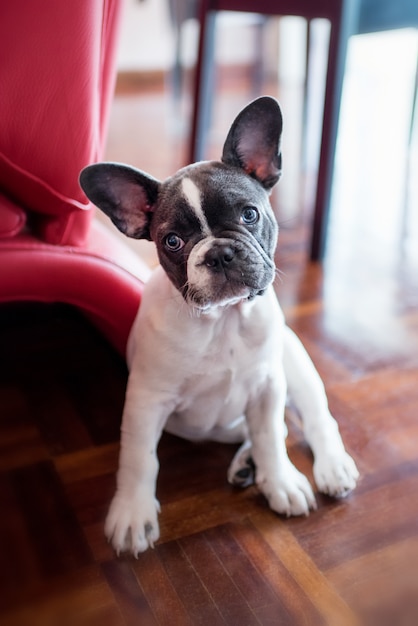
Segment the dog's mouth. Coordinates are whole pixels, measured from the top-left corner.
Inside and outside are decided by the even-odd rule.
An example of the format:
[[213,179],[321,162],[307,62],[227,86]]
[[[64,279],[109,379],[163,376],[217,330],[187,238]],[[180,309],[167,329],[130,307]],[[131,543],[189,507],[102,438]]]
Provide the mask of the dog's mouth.
[[216,291],[209,292],[203,292],[193,287],[188,286],[185,296],[186,301],[194,308],[203,312],[218,307],[223,307],[235,305],[241,302],[253,300],[257,295],[261,295],[266,290],[260,290],[256,292],[246,287],[234,289],[232,285],[228,284],[228,288]]

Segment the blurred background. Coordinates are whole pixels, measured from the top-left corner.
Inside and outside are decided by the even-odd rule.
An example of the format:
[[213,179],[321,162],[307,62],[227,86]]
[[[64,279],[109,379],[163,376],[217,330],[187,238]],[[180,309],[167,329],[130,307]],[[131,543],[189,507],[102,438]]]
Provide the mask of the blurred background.
[[[411,132],[411,119],[418,51],[418,32],[412,28],[350,37],[344,80],[333,189],[329,244],[339,246],[345,240],[368,246],[370,238],[397,254],[411,256],[418,254],[418,182],[418,144],[416,122]],[[284,174],[273,201],[281,223],[289,227],[301,220],[311,220],[318,158],[329,27],[325,20],[313,20],[310,42],[310,67],[306,74],[307,25],[305,19],[293,17],[268,17],[246,13],[220,12],[216,20],[215,60],[215,91],[206,154],[210,158],[219,158],[223,140],[234,116],[253,97],[265,93],[279,97],[283,110],[285,127],[283,140]],[[118,82],[108,146],[108,156],[142,167],[145,161],[156,177],[165,177],[187,162],[185,144],[190,129],[193,69],[196,61],[199,23],[192,16],[196,2],[181,1],[181,19],[176,18],[177,3],[173,0],[126,0],[118,53]],[[307,83],[308,105],[304,110],[305,79]],[[156,161],[148,164],[153,154]]]

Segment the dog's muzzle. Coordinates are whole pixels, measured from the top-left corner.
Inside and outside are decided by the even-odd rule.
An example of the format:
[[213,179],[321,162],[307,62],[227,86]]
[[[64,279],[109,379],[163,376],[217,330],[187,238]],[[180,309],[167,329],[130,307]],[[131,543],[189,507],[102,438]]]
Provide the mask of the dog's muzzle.
[[267,255],[262,253],[252,242],[243,242],[225,238],[219,239],[209,238],[199,243],[191,253],[188,262],[188,281],[185,296],[188,301],[199,308],[206,308],[212,306],[231,304],[244,299],[250,299],[262,294],[270,283],[274,281],[275,269],[274,263]]

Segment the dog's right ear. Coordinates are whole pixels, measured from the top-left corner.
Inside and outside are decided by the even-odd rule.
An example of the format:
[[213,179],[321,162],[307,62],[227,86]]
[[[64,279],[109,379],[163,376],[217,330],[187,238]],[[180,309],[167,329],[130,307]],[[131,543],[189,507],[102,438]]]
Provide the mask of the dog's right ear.
[[147,174],[129,166],[117,163],[98,163],[85,167],[80,174],[80,185],[88,198],[109,217],[119,230],[129,237],[151,239],[150,232],[150,225],[161,182]]

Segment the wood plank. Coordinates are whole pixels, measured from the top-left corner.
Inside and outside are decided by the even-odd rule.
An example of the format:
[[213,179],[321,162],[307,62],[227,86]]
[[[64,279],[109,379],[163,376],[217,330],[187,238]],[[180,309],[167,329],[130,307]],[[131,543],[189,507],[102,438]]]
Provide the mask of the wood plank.
[[414,624],[418,615],[418,579],[417,574],[418,552],[418,536],[373,550],[347,561],[340,563],[335,567],[327,571],[327,576],[339,592],[351,606],[355,606],[365,624]]
[[92,626],[97,623],[99,616],[109,619],[105,626],[121,626],[121,615],[114,599],[112,592],[99,568],[95,566],[90,566],[85,568],[80,568],[76,573],[66,574],[47,581],[38,580],[38,584],[30,590],[22,590],[20,598],[13,608],[9,608],[2,613],[2,623],[6,626],[25,626],[29,624],[36,626]]
[[40,577],[50,578],[65,572],[75,570],[92,562],[92,556],[76,517],[75,512],[71,509],[53,466],[51,462],[44,462],[33,466],[29,466],[13,470],[11,477],[11,481],[18,509],[24,517],[33,552],[38,564]]
[[353,626],[359,623],[357,618],[349,607],[336,592],[306,551],[301,546],[293,535],[283,523],[278,525],[260,514],[252,514],[251,520],[266,542],[281,561],[326,623]]
[[187,609],[180,600],[176,588],[181,584],[181,580],[176,580],[174,586],[171,581],[158,555],[158,550],[150,550],[144,554],[132,564],[132,568],[144,594],[148,601],[158,623],[162,625],[167,624],[181,624],[185,626],[193,626],[193,622],[189,616]]
[[119,442],[98,447],[88,445],[82,449],[72,453],[59,455],[54,457],[54,464],[56,469],[60,476],[61,481],[65,484],[70,484],[82,480],[86,480],[104,475],[116,474],[119,452]]
[[204,533],[201,533],[182,538],[179,542],[180,546],[195,572],[211,597],[226,624],[247,624],[253,626],[260,624],[247,602],[245,597],[240,591],[233,579],[224,568],[222,563],[218,558],[212,545],[206,538]]
[[146,626],[156,626],[157,622],[149,604],[140,587],[130,564],[128,560],[121,559],[103,563],[101,567],[107,582],[111,589],[114,597],[123,619],[122,623],[128,626],[132,624],[140,624]]
[[[357,493],[353,495],[350,502],[338,501],[333,505],[321,508],[317,513],[304,520],[300,519],[290,520],[289,527],[302,547],[311,557],[320,569],[328,570],[336,565],[360,556],[388,545],[392,542],[401,541],[418,536],[418,498],[410,496],[417,492],[418,485],[417,462],[394,468],[389,468],[386,474],[378,473],[373,484],[372,478],[365,478]],[[326,536],[326,549],[324,549],[324,536]]]
[[224,626],[225,622],[212,596],[206,587],[182,548],[177,541],[164,544],[157,547],[158,555],[166,571],[169,578],[176,589],[179,597],[182,603],[187,609],[188,614],[193,624],[197,626],[205,626],[210,623],[216,626]]
[[[254,610],[261,622],[274,623],[274,619],[297,625],[312,624],[322,624],[322,618],[312,602],[286,567],[282,559],[282,555],[274,551],[269,543],[252,522],[252,515],[251,521],[247,520],[237,523],[229,524],[230,532],[256,571],[258,579],[257,589],[261,589],[266,601],[270,590],[274,593],[274,599],[269,599],[265,605],[254,606]],[[275,532],[279,533],[281,528],[280,520],[270,514],[266,516],[260,514],[263,519],[267,517],[274,526]]]

